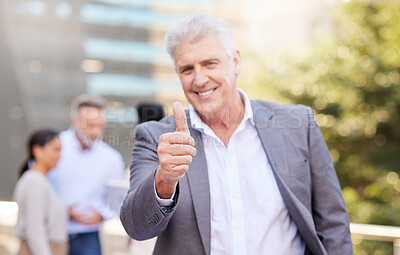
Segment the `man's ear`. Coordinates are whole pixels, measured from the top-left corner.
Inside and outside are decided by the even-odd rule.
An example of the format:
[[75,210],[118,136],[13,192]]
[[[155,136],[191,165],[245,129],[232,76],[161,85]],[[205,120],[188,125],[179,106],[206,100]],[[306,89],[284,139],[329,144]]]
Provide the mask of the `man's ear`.
[[236,77],[240,72],[241,68],[241,58],[239,50],[236,50],[233,57],[234,63],[234,69]]

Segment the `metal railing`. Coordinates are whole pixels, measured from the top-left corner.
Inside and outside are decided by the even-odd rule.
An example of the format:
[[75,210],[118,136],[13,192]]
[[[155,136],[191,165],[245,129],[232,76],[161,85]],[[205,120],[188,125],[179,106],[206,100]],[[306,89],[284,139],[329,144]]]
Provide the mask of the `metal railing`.
[[[350,223],[350,229],[352,238],[357,239],[380,241],[393,242],[393,255],[400,255],[400,227],[389,226],[375,225],[366,224]],[[103,227],[104,232],[109,233],[107,235],[122,238],[127,236],[118,218],[107,222]]]
[[400,255],[400,227],[375,225],[365,224],[350,223],[350,230],[353,238],[365,239],[366,240],[384,241],[393,242],[393,255]]
[[[393,242],[393,255],[400,255],[400,227],[363,224],[351,223],[350,228],[351,234],[353,239],[359,239],[379,241]],[[15,254],[18,248],[18,240],[13,235],[13,228],[17,219],[17,205],[12,202],[0,202],[0,255],[7,254]],[[128,238],[118,218],[115,218],[104,223],[101,233],[106,241],[105,254],[115,254],[115,251],[120,251],[118,254],[129,254],[126,247]],[[5,251],[7,247],[11,251],[9,252]],[[114,251],[113,253],[109,251]]]

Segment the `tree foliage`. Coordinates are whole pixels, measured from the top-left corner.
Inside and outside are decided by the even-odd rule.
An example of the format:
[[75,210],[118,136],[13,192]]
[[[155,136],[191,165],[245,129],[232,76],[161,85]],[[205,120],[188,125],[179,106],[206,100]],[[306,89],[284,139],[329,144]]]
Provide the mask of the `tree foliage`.
[[[263,98],[279,97],[281,101],[312,106],[315,112],[315,117],[324,135],[337,171],[349,213],[351,222],[400,226],[400,182],[399,178],[400,156],[400,1],[368,1],[356,0],[341,4],[334,9],[333,14],[335,25],[333,36],[315,44],[310,52],[302,56],[286,56],[278,58],[269,58],[260,62],[257,75],[245,86],[249,92]],[[356,254],[391,254],[391,244],[354,240]]]

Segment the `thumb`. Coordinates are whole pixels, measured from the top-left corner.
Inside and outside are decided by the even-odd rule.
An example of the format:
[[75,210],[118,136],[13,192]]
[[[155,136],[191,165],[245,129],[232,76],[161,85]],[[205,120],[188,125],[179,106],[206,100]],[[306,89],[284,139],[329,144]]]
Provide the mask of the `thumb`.
[[182,104],[178,102],[174,102],[172,106],[173,108],[173,113],[176,125],[177,126],[176,131],[179,132],[184,132],[190,134],[188,127],[187,121],[186,119],[186,115],[184,110]]

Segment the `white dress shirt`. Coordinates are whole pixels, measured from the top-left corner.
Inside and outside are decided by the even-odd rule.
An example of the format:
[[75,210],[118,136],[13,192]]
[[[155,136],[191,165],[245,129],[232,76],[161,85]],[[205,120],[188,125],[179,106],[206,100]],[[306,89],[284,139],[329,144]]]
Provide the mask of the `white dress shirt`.
[[[244,91],[239,89],[241,97],[245,104],[245,116],[231,137],[227,146],[216,136],[212,129],[203,122],[192,106],[190,106],[189,113],[192,127],[201,132],[207,164],[210,188],[211,204],[211,255],[245,255],[263,254],[284,255],[288,254],[295,255],[305,253],[305,244],[300,235],[296,226],[290,217],[283,201],[270,165],[263,148],[254,123],[250,101]],[[162,207],[173,204],[172,199],[157,199]]]
[[[73,129],[69,129],[61,133],[60,136],[62,146],[61,157],[56,168],[50,171],[49,178],[56,191],[60,197],[67,206],[76,205],[78,210],[85,212],[90,212],[92,207],[98,211],[103,217],[106,220],[116,216],[118,212],[111,210],[106,201],[106,182],[112,179],[122,179],[125,167],[120,153],[112,148],[104,142],[100,140],[87,149],[83,151],[80,143],[77,138]],[[74,221],[69,221],[69,233],[72,234],[97,231],[101,224],[87,225],[78,223]]]

